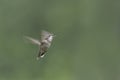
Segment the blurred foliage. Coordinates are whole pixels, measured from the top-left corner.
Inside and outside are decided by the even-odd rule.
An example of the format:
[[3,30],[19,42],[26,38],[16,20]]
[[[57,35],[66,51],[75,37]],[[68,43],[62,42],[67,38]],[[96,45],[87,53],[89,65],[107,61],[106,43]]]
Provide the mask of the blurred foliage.
[[[120,80],[120,0],[0,0],[0,80]],[[41,30],[46,30],[53,33],[57,35],[54,40],[51,47],[47,53],[44,58],[38,61],[36,60],[36,56],[38,52],[38,47],[34,45],[30,44],[26,44],[23,38],[25,35],[33,37],[39,39]]]

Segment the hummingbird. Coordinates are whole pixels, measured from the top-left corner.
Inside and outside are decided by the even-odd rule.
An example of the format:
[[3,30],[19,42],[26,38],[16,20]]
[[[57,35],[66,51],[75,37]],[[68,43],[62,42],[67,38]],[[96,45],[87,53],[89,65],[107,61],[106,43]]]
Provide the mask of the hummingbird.
[[26,40],[27,38],[30,42],[39,46],[39,52],[37,58],[38,61],[40,59],[38,58],[43,58],[48,49],[51,45],[53,38],[55,35],[51,33],[44,30],[42,30],[41,33],[41,39],[39,40],[26,36]]

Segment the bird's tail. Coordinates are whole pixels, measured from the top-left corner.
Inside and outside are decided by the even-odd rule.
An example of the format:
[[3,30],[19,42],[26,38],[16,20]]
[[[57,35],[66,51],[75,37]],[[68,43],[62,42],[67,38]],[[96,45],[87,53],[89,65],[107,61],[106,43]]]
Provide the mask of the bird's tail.
[[44,57],[45,53],[46,52],[43,52],[39,51],[37,58],[38,61],[39,59]]

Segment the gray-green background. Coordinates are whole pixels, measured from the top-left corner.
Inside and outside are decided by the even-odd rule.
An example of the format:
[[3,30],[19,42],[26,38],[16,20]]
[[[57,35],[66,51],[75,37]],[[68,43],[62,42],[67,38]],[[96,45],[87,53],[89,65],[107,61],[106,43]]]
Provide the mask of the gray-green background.
[[[0,0],[0,80],[120,80],[120,0]],[[52,45],[47,53],[43,59],[37,61],[36,58],[38,51],[38,46],[30,44],[25,41],[23,37],[25,35],[33,37],[39,40],[41,30],[46,30],[55,34],[56,36],[53,41]]]

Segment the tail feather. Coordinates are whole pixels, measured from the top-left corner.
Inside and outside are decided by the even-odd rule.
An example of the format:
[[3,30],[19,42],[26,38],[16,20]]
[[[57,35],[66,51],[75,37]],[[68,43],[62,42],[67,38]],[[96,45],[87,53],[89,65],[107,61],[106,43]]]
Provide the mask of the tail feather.
[[38,60],[41,58],[43,58],[45,54],[45,52],[41,52],[41,50],[38,54],[37,59]]

